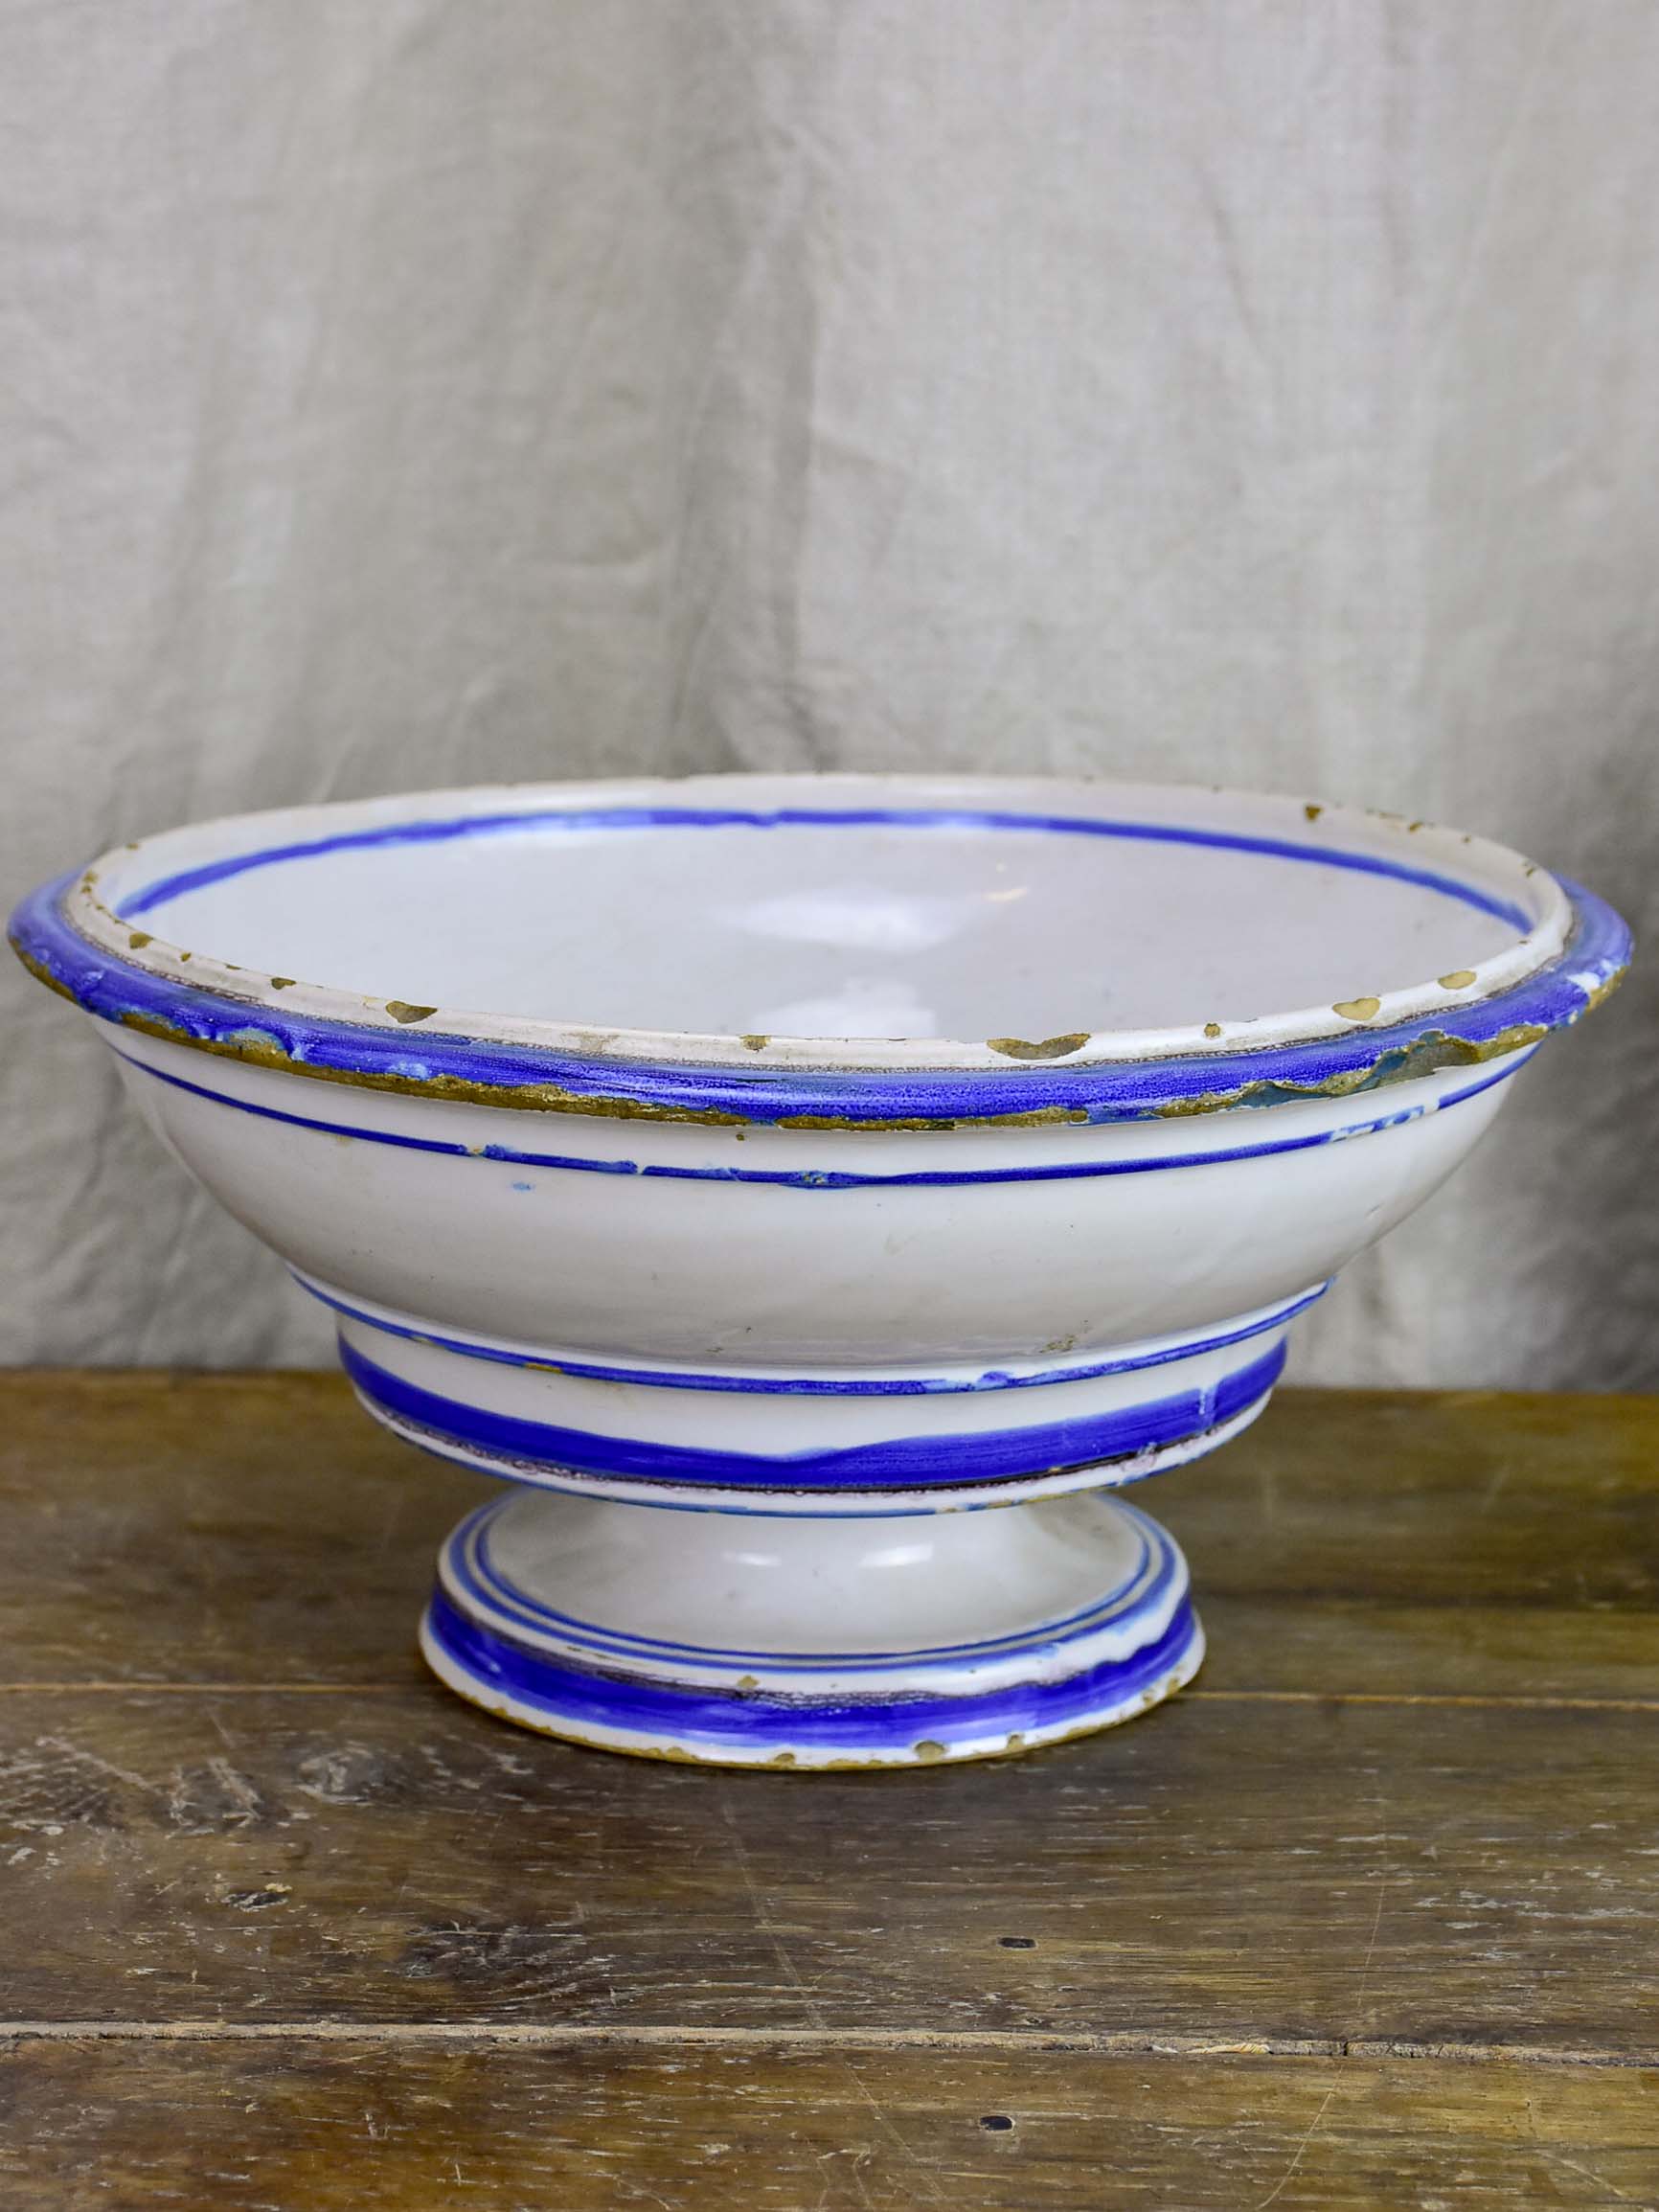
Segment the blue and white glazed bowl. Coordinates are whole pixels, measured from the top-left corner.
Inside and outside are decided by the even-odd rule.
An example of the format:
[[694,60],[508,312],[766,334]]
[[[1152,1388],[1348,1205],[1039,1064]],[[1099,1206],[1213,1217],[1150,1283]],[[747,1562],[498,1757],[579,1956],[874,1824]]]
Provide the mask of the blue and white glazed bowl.
[[1284,1362],[1287,1328],[1345,1262],[1400,1220],[1465,1158],[1539,1043],[1605,995],[1628,958],[1627,931],[1603,903],[1496,845],[1405,819],[1225,791],[1019,780],[737,776],[450,791],[240,816],[139,840],[26,899],[11,936],[32,969],[92,1015],[162,1141],[337,1317],[343,1360],[365,1405],[401,1437],[513,1485],[454,1533],[422,1631],[429,1662],[462,1695],[526,1725],[612,1748],[749,1766],[901,1765],[1016,1751],[1129,1717],[1191,1677],[1203,1649],[1179,1550],[1116,1491],[1220,1445],[1260,1414]]

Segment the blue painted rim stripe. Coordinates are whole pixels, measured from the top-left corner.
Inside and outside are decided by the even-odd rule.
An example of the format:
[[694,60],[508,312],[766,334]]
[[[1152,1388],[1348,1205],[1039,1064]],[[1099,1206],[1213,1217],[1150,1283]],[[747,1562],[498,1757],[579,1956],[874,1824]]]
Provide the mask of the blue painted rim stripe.
[[1127,1701],[1167,1676],[1192,1645],[1197,1627],[1190,1600],[1184,1599],[1164,1632],[1127,1659],[1109,1661],[1052,1683],[1022,1683],[976,1696],[945,1698],[781,1698],[673,1689],[553,1661],[466,1620],[440,1589],[432,1597],[425,1626],[434,1643],[457,1669],[485,1688],[544,1711],[552,1721],[661,1736],[669,1744],[693,1739],[718,1745],[771,1745],[783,1734],[789,1745],[855,1751],[905,1747],[918,1743],[972,1741],[1062,1725]]
[[702,1646],[610,1630],[535,1601],[500,1575],[489,1553],[489,1524],[508,1501],[496,1499],[478,1509],[454,1531],[444,1548],[443,1563],[466,1600],[509,1614],[519,1626],[565,1636],[618,1656],[674,1658],[690,1664],[784,1668],[807,1674],[879,1671],[912,1663],[1002,1658],[1015,1653],[1038,1653],[1095,1632],[1125,1610],[1148,1611],[1162,1603],[1178,1570],[1178,1557],[1164,1531],[1140,1516],[1140,1550],[1134,1566],[1117,1585],[1072,1612],[1015,1634],[977,1642],[822,1658],[792,1653]]
[[[327,1135],[434,1154],[553,1170],[635,1176],[645,1174],[675,1172],[654,1170],[628,1159],[612,1160],[574,1154],[531,1153],[494,1145],[477,1148],[447,1140],[418,1136],[307,1116],[245,1100],[161,1069],[113,1046],[117,1058],[127,1066],[184,1093],[260,1118]],[[706,1171],[711,1179],[728,1179],[720,1170]]]
[[290,1268],[298,1287],[338,1314],[381,1334],[468,1357],[508,1366],[554,1372],[576,1379],[649,1387],[739,1394],[864,1398],[971,1394],[1088,1381],[1161,1366],[1230,1348],[1284,1326],[1326,1293],[1328,1282],[1273,1310],[1267,1316],[1239,1328],[1149,1352],[1021,1376],[993,1368],[966,1380],[955,1378],[851,1379],[775,1377],[628,1367],[504,1350],[375,1316],[335,1296]]
[[928,1171],[876,1174],[827,1170],[768,1171],[727,1167],[686,1167],[569,1154],[535,1153],[494,1145],[479,1148],[316,1118],[244,1100],[159,1068],[112,1047],[125,1064],[184,1093],[261,1118],[336,1137],[451,1156],[555,1171],[788,1188],[813,1192],[918,1187],[953,1187],[1096,1179],[1232,1163],[1321,1148],[1393,1129],[1471,1099],[1520,1071],[1535,1046],[1504,1066],[1437,1101],[1428,1100],[1344,1128],[1256,1144],[1127,1160],[958,1171]]
[[[295,1013],[166,979],[88,942],[67,919],[62,903],[79,878],[74,871],[30,893],[11,915],[11,942],[79,1004],[107,1021],[156,1022],[182,1043],[277,1052],[299,1072],[407,1084],[465,1083],[523,1110],[583,1110],[584,1102],[626,1105],[648,1114],[710,1113],[760,1124],[825,1118],[852,1123],[967,1124],[1047,1111],[1088,1123],[1145,1118],[1170,1111],[1271,1106],[1339,1080],[1358,1094],[1424,1071],[1441,1055],[1492,1047],[1516,1028],[1553,1029],[1575,1021],[1628,963],[1631,937],[1622,919],[1594,895],[1557,878],[1575,906],[1575,928],[1563,953],[1513,986],[1469,1005],[1374,1029],[1360,1023],[1339,1035],[1253,1050],[1231,1046],[1158,1059],[1084,1063],[1031,1062],[982,1070],[832,1071],[680,1064],[606,1058],[423,1032],[420,1035]],[[538,1088],[557,1099],[510,1095]]]
[[619,1477],[648,1483],[781,1490],[918,1489],[1023,1480],[1132,1456],[1150,1448],[1185,1442],[1229,1421],[1269,1392],[1287,1356],[1283,1341],[1217,1384],[1116,1411],[997,1431],[888,1439],[860,1446],[785,1454],[740,1453],[606,1435],[494,1412],[422,1388],[392,1374],[342,1340],[341,1360],[353,1384],[373,1403],[429,1433],[478,1450],[563,1471]]
[[581,832],[618,831],[822,828],[886,828],[927,832],[1025,832],[1188,846],[1320,865],[1402,881],[1460,901],[1525,934],[1532,924],[1523,908],[1463,879],[1378,855],[1277,838],[1116,818],[1040,814],[997,810],[874,808],[754,810],[671,807],[553,808],[394,824],[245,852],[167,876],[125,899],[120,918],[130,921],[183,896],[257,869],[354,850],[455,842],[550,827]]

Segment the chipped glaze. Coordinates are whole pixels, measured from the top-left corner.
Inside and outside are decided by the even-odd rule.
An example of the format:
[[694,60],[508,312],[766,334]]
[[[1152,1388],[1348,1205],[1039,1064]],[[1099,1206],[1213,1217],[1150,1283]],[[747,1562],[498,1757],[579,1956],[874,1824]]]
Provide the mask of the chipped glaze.
[[135,841],[22,902],[11,938],[33,972],[91,1014],[161,1138],[331,1311],[357,1395],[394,1433],[511,1485],[449,1539],[422,1633],[430,1664],[462,1694],[528,1726],[638,1754],[791,1770],[1007,1756],[1129,1717],[1190,1678],[1203,1649],[1179,1550],[1115,1492],[1222,1444],[1259,1415],[1283,1366],[1288,1328],[1339,1266],[1410,1212],[1466,1154],[1540,1043],[1606,995],[1628,958],[1624,925],[1598,901],[1498,847],[1403,818],[1225,792],[975,779],[735,778],[432,794],[244,817]]

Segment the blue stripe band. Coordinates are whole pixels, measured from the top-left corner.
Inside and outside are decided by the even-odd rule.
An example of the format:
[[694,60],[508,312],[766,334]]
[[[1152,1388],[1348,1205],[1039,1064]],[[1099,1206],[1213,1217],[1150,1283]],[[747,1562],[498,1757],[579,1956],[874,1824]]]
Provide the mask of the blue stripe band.
[[992,1369],[969,1378],[808,1378],[631,1367],[503,1349],[395,1321],[355,1307],[290,1269],[299,1287],[343,1318],[388,1335],[467,1357],[508,1366],[557,1373],[578,1380],[649,1387],[747,1395],[863,1398],[972,1394],[1087,1381],[1161,1366],[1224,1350],[1284,1326],[1326,1293],[1329,1283],[1313,1288],[1246,1326],[1147,1352],[1022,1375]]
[[[1335,1083],[1362,1092],[1504,1048],[1515,1032],[1545,1031],[1575,1021],[1627,964],[1631,938],[1621,919],[1596,897],[1557,878],[1575,909],[1574,933],[1563,953],[1513,986],[1468,1005],[1376,1028],[1358,1023],[1337,1035],[1255,1050],[1228,1047],[1144,1060],[1020,1063],[998,1069],[814,1070],[682,1064],[593,1056],[438,1033],[412,1033],[283,1010],[170,979],[87,941],[68,920],[62,902],[79,878],[73,872],[32,892],[11,916],[15,946],[81,1006],[107,1020],[155,1024],[184,1043],[280,1055],[298,1072],[409,1086],[458,1084],[525,1110],[581,1110],[619,1105],[648,1115],[710,1115],[757,1124],[804,1122],[968,1124],[1037,1112],[1095,1124],[1239,1105],[1268,1107]],[[1149,825],[1079,823],[1079,832],[1273,851],[1273,842]],[[1426,873],[1332,849],[1284,845],[1284,855],[1429,882]],[[458,825],[413,824],[373,833],[384,842],[463,833]],[[1448,878],[1430,883],[1479,904],[1487,895]],[[994,827],[998,818],[938,816],[938,826],[971,821]],[[1003,827],[1042,826],[1040,817],[1007,816]],[[215,867],[219,872],[264,862],[256,855]],[[496,823],[505,830],[533,818],[514,814]],[[138,896],[159,903],[159,885]]]
[[1401,881],[1460,901],[1526,934],[1531,921],[1522,907],[1465,880],[1400,861],[1328,846],[1167,824],[1002,810],[878,808],[756,810],[670,807],[625,807],[604,809],[552,808],[389,825],[251,851],[166,876],[124,900],[121,919],[133,920],[173,900],[251,871],[346,851],[454,842],[553,827],[571,832],[809,828],[887,828],[938,832],[1024,832],[1196,847],[1319,865]]
[[1196,1627],[1190,1600],[1183,1598],[1164,1633],[1126,1659],[1107,1661],[1058,1681],[1020,1683],[975,1697],[785,1699],[673,1689],[557,1662],[467,1621],[440,1589],[433,1594],[425,1625],[434,1644],[460,1670],[528,1707],[544,1709],[551,1721],[651,1734],[672,1743],[694,1737],[716,1745],[773,1745],[783,1731],[793,1745],[858,1753],[878,1747],[904,1748],[925,1742],[978,1740],[1034,1731],[1087,1718],[1163,1680],[1191,1645]]
[[[783,1667],[792,1672],[838,1674],[881,1671],[897,1665],[957,1660],[990,1660],[1016,1653],[1035,1654],[1093,1633],[1127,1609],[1146,1612],[1161,1605],[1177,1570],[1177,1556],[1163,1531],[1144,1528],[1135,1565],[1120,1584],[1076,1610],[1020,1633],[966,1644],[911,1647],[901,1651],[858,1653],[821,1658],[792,1653],[698,1645],[611,1630],[549,1607],[503,1580],[493,1569],[488,1547],[488,1524],[502,1508],[499,1498],[477,1510],[454,1531],[444,1546],[443,1564],[463,1598],[489,1611],[504,1613],[523,1629],[567,1638],[615,1656],[750,1668]],[[476,1547],[476,1571],[467,1554]],[[1158,1539],[1154,1565],[1153,1534]]]
[[1194,1438],[1244,1412],[1270,1390],[1285,1364],[1284,1342],[1215,1385],[1113,1412],[988,1432],[896,1438],[854,1447],[784,1454],[742,1453],[607,1435],[489,1411],[423,1388],[388,1372],[342,1341],[341,1359],[352,1382],[371,1403],[439,1438],[484,1454],[560,1471],[667,1484],[780,1490],[916,1489],[1021,1480],[1124,1458]]
[[[428,1153],[563,1171],[637,1176],[643,1172],[638,1162],[627,1159],[607,1160],[591,1156],[529,1152],[494,1145],[475,1148],[454,1141],[414,1135],[307,1116],[241,1099],[162,1069],[112,1047],[123,1063],[184,1093],[266,1120],[331,1136]],[[710,1170],[710,1178],[721,1178],[723,1171]],[[643,1173],[673,1173],[647,1168]]]
[[261,1118],[335,1137],[450,1156],[554,1171],[765,1186],[815,1192],[920,1187],[955,1187],[1096,1179],[1233,1163],[1316,1149],[1394,1129],[1468,1100],[1517,1074],[1533,1051],[1436,1101],[1427,1100],[1360,1123],[1294,1137],[1196,1152],[1160,1154],[1135,1159],[977,1170],[904,1172],[883,1174],[833,1170],[758,1170],[731,1167],[687,1167],[580,1155],[532,1152],[496,1145],[478,1147],[322,1119],[255,1103],[189,1080],[112,1048],[125,1064],[181,1092]]

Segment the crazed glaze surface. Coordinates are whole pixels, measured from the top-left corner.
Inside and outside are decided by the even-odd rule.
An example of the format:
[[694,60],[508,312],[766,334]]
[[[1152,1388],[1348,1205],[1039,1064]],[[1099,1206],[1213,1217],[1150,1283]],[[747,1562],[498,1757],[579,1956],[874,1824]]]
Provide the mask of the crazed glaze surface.
[[432,795],[241,818],[143,841],[26,900],[11,926],[23,957],[97,1018],[146,1117],[193,1172],[335,1312],[346,1367],[367,1406],[407,1439],[522,1486],[450,1539],[422,1638],[446,1681],[526,1724],[625,1749],[762,1765],[901,1764],[1025,1748],[1135,1712],[1192,1674],[1202,1648],[1179,1555],[1160,1530],[1104,1494],[1220,1444],[1260,1412],[1283,1363],[1286,1329],[1341,1265],[1403,1218],[1466,1155],[1537,1043],[1612,988],[1629,946],[1610,910],[1501,849],[1425,826],[1237,794],[964,780],[748,778]]

